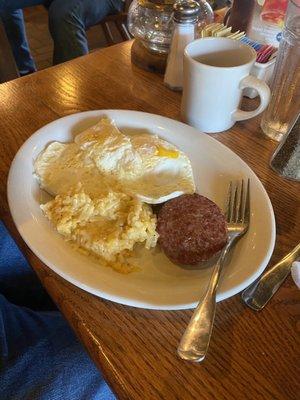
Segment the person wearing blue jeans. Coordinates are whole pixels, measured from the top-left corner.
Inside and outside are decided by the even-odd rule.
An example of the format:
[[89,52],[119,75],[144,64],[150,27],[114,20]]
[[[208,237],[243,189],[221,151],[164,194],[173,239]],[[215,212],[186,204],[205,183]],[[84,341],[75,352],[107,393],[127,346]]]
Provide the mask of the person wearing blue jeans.
[[86,34],[86,30],[100,21],[106,16],[110,14],[114,14],[122,10],[124,4],[123,0],[0,0],[0,17],[2,20],[21,76],[36,71],[36,67],[30,52],[25,30],[23,14],[23,9],[27,7],[38,5],[43,5],[48,8],[49,16],[49,28],[54,44],[53,64],[58,64],[88,53],[88,44]]
[[0,400],[115,400],[115,397],[67,324],[46,293],[3,225],[0,220]]

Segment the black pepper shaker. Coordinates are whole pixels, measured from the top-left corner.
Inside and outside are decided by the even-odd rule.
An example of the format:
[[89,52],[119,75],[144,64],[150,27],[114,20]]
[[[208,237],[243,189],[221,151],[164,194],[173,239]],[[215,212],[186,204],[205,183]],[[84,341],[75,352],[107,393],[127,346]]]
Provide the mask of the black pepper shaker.
[[280,175],[288,179],[300,181],[300,113],[294,125],[290,131],[286,136],[281,142],[271,159],[270,164],[273,170],[277,172]]

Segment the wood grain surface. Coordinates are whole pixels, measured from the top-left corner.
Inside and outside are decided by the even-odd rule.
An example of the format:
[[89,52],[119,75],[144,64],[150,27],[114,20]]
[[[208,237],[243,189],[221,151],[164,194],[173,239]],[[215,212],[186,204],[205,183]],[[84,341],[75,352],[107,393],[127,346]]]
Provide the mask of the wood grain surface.
[[[119,399],[249,399],[253,400],[268,399],[276,400],[299,399],[300,353],[299,331],[300,293],[289,277],[264,311],[257,313],[247,308],[241,301],[239,295],[218,304],[214,331],[208,356],[204,364],[190,364],[179,359],[176,354],[176,347],[191,315],[191,311],[161,312],[131,308],[100,299],[77,288],[59,277],[41,262],[26,246],[17,233],[10,216],[6,198],[6,180],[11,162],[17,150],[30,135],[47,123],[68,114],[95,109],[133,109],[159,114],[179,120],[180,94],[171,91],[164,87],[161,76],[143,71],[130,64],[130,41],[17,80],[0,85],[0,125],[1,217],[9,228],[44,285],[104,375]],[[276,144],[264,138],[259,128],[259,118],[237,124],[228,132],[213,136],[232,149],[248,163],[262,181],[273,203],[277,224],[277,240],[272,262],[277,261],[300,241],[299,184],[282,179],[270,170],[268,163]]]

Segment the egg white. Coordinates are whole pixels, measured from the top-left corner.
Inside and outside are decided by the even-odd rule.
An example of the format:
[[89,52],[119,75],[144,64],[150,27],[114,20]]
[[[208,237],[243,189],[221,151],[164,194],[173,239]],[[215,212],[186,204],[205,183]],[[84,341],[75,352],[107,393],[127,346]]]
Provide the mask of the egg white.
[[53,195],[66,193],[73,187],[80,182],[85,191],[92,196],[111,190],[120,191],[138,198],[142,201],[151,204],[158,204],[185,193],[194,193],[195,187],[192,168],[188,157],[174,146],[154,135],[144,134],[124,135],[113,122],[104,117],[94,126],[77,135],[73,143],[67,143],[53,142],[39,155],[34,164],[35,173],[42,188]]

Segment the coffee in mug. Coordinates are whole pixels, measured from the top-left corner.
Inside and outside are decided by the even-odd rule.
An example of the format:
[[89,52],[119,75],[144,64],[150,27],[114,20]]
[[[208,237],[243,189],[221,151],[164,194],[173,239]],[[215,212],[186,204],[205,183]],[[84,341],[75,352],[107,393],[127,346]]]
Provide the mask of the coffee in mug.
[[[270,90],[266,83],[249,74],[256,59],[256,51],[249,46],[232,39],[212,37],[195,40],[186,47],[184,53],[184,68],[183,91],[181,110],[182,117],[184,121],[204,132],[213,133],[224,131],[232,127],[236,121],[248,119],[260,114],[267,107],[270,97]],[[248,87],[256,89],[260,97],[260,105],[253,111],[244,111],[239,108],[243,90]]]

